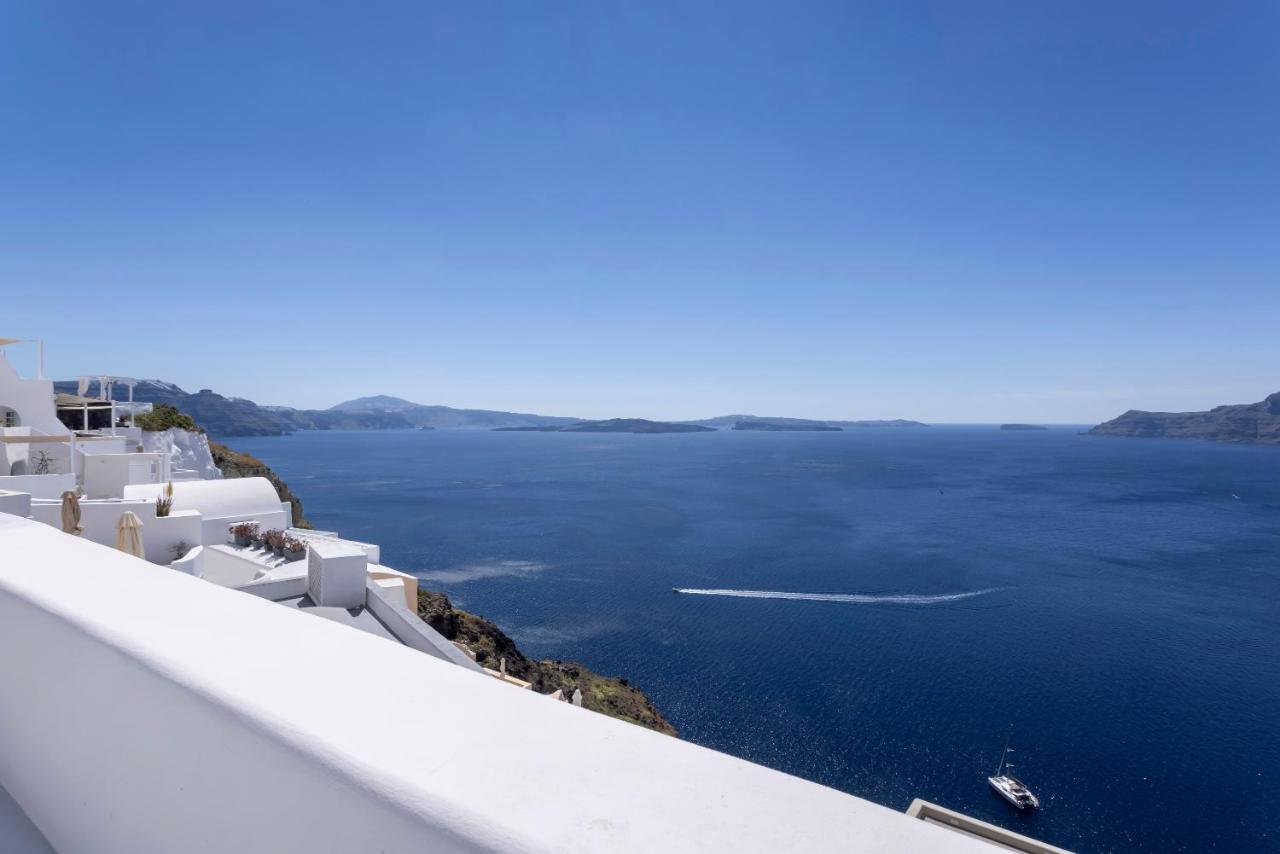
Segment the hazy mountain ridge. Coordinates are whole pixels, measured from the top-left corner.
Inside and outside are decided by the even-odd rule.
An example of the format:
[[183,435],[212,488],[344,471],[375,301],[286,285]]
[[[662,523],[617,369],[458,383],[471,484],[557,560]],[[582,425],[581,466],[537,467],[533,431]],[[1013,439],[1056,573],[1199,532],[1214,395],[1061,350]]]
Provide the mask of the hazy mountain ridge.
[[400,411],[420,407],[420,404],[402,398],[386,395],[373,395],[342,402],[328,408],[333,411],[372,411],[376,410],[393,411]]
[[1174,413],[1131,410],[1088,431],[1090,435],[1117,436],[1149,438],[1190,438],[1223,442],[1265,444],[1280,444],[1280,391],[1257,403],[1219,406],[1207,411]]
[[[490,410],[455,409],[447,406],[426,406],[386,395],[349,401],[330,409],[318,410],[259,404],[243,398],[223,396],[206,388],[191,394],[174,384],[158,380],[141,380],[134,389],[134,401],[168,404],[191,416],[212,435],[224,437],[262,435],[282,435],[301,430],[407,429],[427,427],[491,428],[501,426],[535,426],[579,423],[582,419]],[[57,381],[54,386],[57,392],[73,394],[78,390],[76,381]],[[377,408],[361,409],[364,400],[400,407],[396,409]],[[119,401],[127,400],[127,388],[116,386],[112,396]],[[98,392],[95,382],[91,392]]]
[[[827,421],[743,415],[730,415],[700,420],[648,423],[670,427],[650,428],[640,423],[646,419],[589,419],[481,409],[461,409],[440,405],[426,405],[390,395],[376,395],[345,401],[327,409],[303,409],[274,405],[261,405],[244,398],[224,396],[206,388],[191,394],[174,384],[160,380],[140,380],[134,390],[134,401],[169,404],[198,421],[211,435],[224,437],[286,434],[301,430],[341,430],[437,428],[497,429],[502,428],[544,428],[550,431],[566,427],[575,432],[690,432],[679,427],[729,429],[742,420],[780,426],[794,425],[799,429],[815,429],[819,427],[927,427],[920,422],[902,420],[862,421]],[[76,381],[57,381],[54,386],[58,392],[75,394]],[[117,385],[112,394],[119,402],[127,399],[127,388]],[[630,429],[620,425],[624,422],[635,422]],[[594,428],[580,425],[605,425]]]

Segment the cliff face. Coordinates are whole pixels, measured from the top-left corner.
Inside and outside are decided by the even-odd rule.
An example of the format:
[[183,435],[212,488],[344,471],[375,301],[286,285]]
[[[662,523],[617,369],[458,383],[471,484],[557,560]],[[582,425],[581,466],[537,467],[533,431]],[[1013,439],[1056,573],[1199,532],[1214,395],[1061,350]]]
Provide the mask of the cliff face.
[[444,594],[425,590],[419,587],[418,616],[448,639],[463,643],[475,652],[479,663],[496,670],[500,658],[506,658],[508,674],[532,683],[535,691],[545,694],[561,689],[565,696],[571,696],[576,687],[583,692],[583,707],[670,735],[676,735],[676,730],[661,714],[643,693],[621,678],[601,676],[575,662],[529,659],[519,650],[514,641],[487,619],[455,608]]
[[1170,438],[1190,438],[1214,441],[1245,443],[1280,444],[1280,393],[1275,393],[1258,403],[1220,406],[1208,411],[1181,413],[1168,413],[1131,410],[1114,419],[1090,429],[1089,435]]
[[295,527],[310,528],[311,524],[305,518],[301,501],[278,476],[265,463],[250,455],[235,451],[215,441],[209,440],[209,447],[215,464],[226,478],[249,477],[265,477],[272,483],[281,499],[291,503]]

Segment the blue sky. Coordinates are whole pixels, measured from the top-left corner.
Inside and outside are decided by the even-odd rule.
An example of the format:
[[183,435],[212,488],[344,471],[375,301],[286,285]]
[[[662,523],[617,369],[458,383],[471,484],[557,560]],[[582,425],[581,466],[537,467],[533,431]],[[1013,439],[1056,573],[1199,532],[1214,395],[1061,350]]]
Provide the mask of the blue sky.
[[313,3],[8,3],[0,15],[0,334],[45,338],[51,374],[102,372],[161,378],[271,403],[321,407],[361,394],[390,393],[425,402],[589,416],[699,417],[730,412],[837,418],[902,417],[936,421],[1098,421],[1129,408],[1184,409],[1259,399],[1280,387],[1276,345],[1280,287],[1280,7],[1273,3]]

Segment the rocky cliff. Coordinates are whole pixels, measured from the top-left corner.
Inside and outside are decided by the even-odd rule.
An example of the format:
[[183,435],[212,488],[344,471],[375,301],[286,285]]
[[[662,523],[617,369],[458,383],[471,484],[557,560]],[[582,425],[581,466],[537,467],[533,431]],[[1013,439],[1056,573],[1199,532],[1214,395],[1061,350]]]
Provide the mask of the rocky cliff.
[[214,462],[226,478],[247,477],[265,477],[272,483],[281,499],[291,503],[294,525],[298,527],[307,528],[313,527],[304,517],[302,502],[289,488],[285,482],[264,463],[251,455],[235,451],[215,441],[209,440],[209,446]]
[[1276,393],[1257,403],[1219,406],[1207,411],[1179,413],[1154,412],[1131,410],[1090,430],[1089,435],[1159,438],[1189,438],[1215,441],[1244,443],[1280,444],[1280,393]]
[[576,688],[583,692],[583,707],[670,735],[676,735],[676,730],[661,714],[643,693],[622,678],[601,676],[578,663],[554,660],[533,660],[523,654],[512,639],[491,622],[482,617],[454,608],[445,594],[419,589],[418,616],[447,638],[462,643],[475,652],[478,663],[493,669],[498,667],[500,659],[505,658],[508,674],[532,683],[534,690],[545,695],[560,689],[569,697]]

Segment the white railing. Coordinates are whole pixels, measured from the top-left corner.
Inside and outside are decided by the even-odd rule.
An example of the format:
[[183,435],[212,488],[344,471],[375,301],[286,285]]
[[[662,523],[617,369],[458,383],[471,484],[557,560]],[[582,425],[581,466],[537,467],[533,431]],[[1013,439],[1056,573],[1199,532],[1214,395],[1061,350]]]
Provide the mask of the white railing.
[[60,854],[265,851],[281,854],[324,852],[732,852],[740,854],[795,852],[990,854],[987,844],[847,795],[525,691],[363,632],[144,562],[30,521],[0,516],[0,647],[13,653],[0,656],[0,783]]

